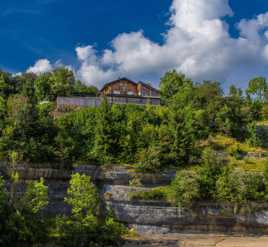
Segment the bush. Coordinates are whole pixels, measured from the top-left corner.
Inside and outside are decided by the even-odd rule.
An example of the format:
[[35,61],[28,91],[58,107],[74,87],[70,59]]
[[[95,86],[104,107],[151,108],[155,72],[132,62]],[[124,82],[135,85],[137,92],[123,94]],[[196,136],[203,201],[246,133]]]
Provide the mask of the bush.
[[249,124],[248,124],[247,128],[248,134],[247,143],[252,146],[255,147],[261,146],[262,145],[262,141],[261,138],[260,133],[258,133],[257,127],[255,123],[251,123]]
[[226,167],[223,172],[222,174],[216,182],[217,198],[219,201],[232,203],[237,204],[241,204],[246,202],[247,188],[244,179],[244,172],[240,169],[236,169],[232,171],[229,167]]
[[240,169],[231,170],[228,166],[218,180],[216,184],[217,194],[217,199],[220,201],[231,203],[235,205],[241,205],[251,201],[264,201],[265,189],[264,178],[262,174],[250,172],[246,172]]
[[155,146],[150,146],[149,148],[145,149],[142,150],[139,154],[139,160],[138,169],[139,169],[146,172],[156,172],[161,170],[162,169],[161,162],[161,157],[160,159],[161,152],[160,148]]
[[70,247],[77,246],[81,247],[102,246],[113,246],[117,241],[121,239],[121,235],[125,232],[125,228],[119,223],[109,216],[102,221],[100,220],[98,212],[99,204],[99,200],[96,188],[89,177],[85,175],[75,174],[72,176],[65,200],[65,202],[71,206],[72,212],[70,216],[58,217],[56,224],[57,237],[55,238],[60,246]]
[[0,227],[0,246],[16,246],[32,246],[39,244],[46,243],[48,239],[48,226],[47,221],[41,213],[42,210],[44,209],[48,202],[47,193],[47,188],[44,184],[43,180],[32,182],[28,185],[25,193],[19,198],[11,196],[4,192],[4,184],[2,179],[0,177],[0,218],[1,222]]
[[247,153],[238,143],[236,143],[232,145],[228,148],[228,153],[229,151],[230,155],[234,157],[238,160],[244,159],[243,158]]
[[263,174],[251,172],[247,172],[245,175],[245,181],[247,188],[247,190],[246,197],[248,201],[263,201],[265,197],[265,187],[264,178]]
[[148,191],[143,191],[130,193],[129,195],[132,201],[133,200],[153,200],[159,200],[163,201],[167,200],[167,188],[163,187],[158,187],[160,188],[154,188]]
[[178,172],[175,178],[171,184],[170,188],[168,192],[168,200],[175,205],[179,207],[191,206],[192,204],[200,198],[200,190],[199,179],[200,179],[196,172],[192,171],[183,170],[179,172]]
[[225,165],[225,162],[223,158],[215,151],[209,148],[208,148],[203,151],[202,158],[202,165],[199,171],[200,173],[200,188],[202,199],[209,200],[215,199],[216,183],[216,182],[222,171]]

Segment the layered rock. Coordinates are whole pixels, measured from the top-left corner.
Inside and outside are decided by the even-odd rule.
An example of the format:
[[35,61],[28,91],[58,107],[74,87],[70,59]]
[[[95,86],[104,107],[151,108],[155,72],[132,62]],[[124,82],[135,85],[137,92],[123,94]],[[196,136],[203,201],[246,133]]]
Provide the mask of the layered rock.
[[[102,200],[107,209],[111,209],[119,220],[127,225],[134,228],[141,234],[158,234],[202,232],[247,233],[268,233],[268,205],[254,205],[254,212],[244,208],[234,212],[233,207],[229,205],[214,204],[208,203],[200,203],[191,208],[182,209],[173,207],[166,202],[158,201],[150,201],[132,200],[129,195],[133,192],[147,191],[156,186],[165,185],[170,183],[175,174],[174,172],[156,175],[152,174],[142,174],[123,167],[114,166],[102,168],[84,165],[77,168],[72,171],[68,171],[53,169],[37,169],[21,167],[4,172],[10,174],[13,172],[17,172],[22,180],[17,191],[23,191],[28,180],[34,180],[43,177],[48,185],[50,203],[47,209],[48,213],[68,213],[70,209],[65,205],[63,201],[68,185],[72,173],[79,173],[91,176],[93,181],[99,186]],[[139,180],[138,186],[133,186],[133,180]]]

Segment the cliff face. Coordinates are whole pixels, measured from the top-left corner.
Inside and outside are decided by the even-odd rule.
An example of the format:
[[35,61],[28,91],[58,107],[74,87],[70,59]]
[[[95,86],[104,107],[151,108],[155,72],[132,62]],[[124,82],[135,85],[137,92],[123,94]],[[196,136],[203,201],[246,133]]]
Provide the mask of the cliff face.
[[[182,209],[171,206],[167,203],[159,201],[134,201],[130,199],[129,193],[133,192],[150,190],[152,187],[156,186],[169,184],[175,174],[169,173],[159,175],[143,174],[138,174],[123,167],[101,168],[93,166],[82,166],[72,171],[67,171],[48,169],[36,169],[19,167],[14,169],[20,174],[21,182],[17,191],[23,191],[27,180],[33,180],[42,177],[46,180],[49,190],[50,203],[46,211],[51,214],[60,213],[68,213],[69,209],[63,201],[71,174],[77,172],[91,176],[93,180],[100,189],[101,198],[105,206],[113,211],[115,216],[122,222],[136,229],[138,233],[145,234],[189,233],[204,232],[239,233],[264,233],[268,234],[268,205],[255,205],[253,212],[244,208],[235,213],[231,206],[206,203],[200,203],[192,208],[186,209]],[[137,187],[128,185],[139,176],[140,185]],[[6,171],[7,174],[12,171]]]

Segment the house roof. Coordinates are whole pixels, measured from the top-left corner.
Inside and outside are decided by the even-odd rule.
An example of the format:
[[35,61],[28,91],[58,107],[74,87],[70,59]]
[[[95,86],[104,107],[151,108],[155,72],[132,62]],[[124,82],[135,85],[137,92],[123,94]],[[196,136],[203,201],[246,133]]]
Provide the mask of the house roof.
[[145,83],[141,81],[138,83],[142,85],[145,87],[149,88],[158,92],[160,92],[160,91],[149,84],[147,83]]
[[126,81],[136,86],[139,84],[143,85],[145,87],[149,88],[158,92],[159,92],[159,90],[150,85],[150,84],[142,82],[141,81],[137,83],[125,77],[121,78],[120,78],[116,80],[109,82],[104,85],[100,91],[102,92],[103,90],[112,84],[122,81]]
[[129,80],[131,79],[125,78],[119,78],[119,79],[109,82],[104,85],[100,91],[102,92],[104,89],[112,84],[122,81],[126,81],[134,85],[137,85],[137,83],[133,81]]

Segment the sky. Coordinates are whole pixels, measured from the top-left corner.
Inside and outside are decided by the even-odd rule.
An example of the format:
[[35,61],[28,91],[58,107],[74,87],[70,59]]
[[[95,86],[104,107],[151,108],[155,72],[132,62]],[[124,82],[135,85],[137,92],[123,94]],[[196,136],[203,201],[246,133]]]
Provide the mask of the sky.
[[65,66],[73,70],[77,78],[87,85],[102,86],[105,82],[122,77],[150,82],[157,86],[162,75],[167,71],[173,69],[184,73],[195,81],[210,80],[218,80],[226,86],[232,83],[244,88],[250,78],[257,76],[268,76],[268,0],[139,0],[133,1],[117,0],[4,0],[0,2],[0,68],[12,73],[31,72],[38,74],[50,71],[59,66]]

